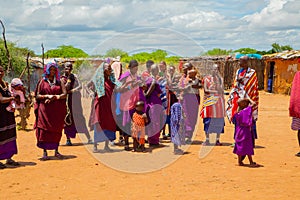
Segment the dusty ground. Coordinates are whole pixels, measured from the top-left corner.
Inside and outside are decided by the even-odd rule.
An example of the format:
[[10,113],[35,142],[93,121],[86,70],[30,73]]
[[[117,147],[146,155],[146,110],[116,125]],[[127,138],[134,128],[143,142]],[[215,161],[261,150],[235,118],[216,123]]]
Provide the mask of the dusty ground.
[[[23,165],[17,168],[11,168],[0,170],[0,199],[118,199],[209,199],[231,199],[235,198],[252,199],[300,199],[300,158],[293,156],[299,150],[296,140],[296,133],[290,130],[291,120],[288,116],[288,96],[268,94],[260,92],[260,108],[258,124],[258,131],[259,137],[255,151],[254,160],[265,167],[257,168],[240,167],[236,165],[237,160],[230,146],[232,142],[233,126],[226,121],[225,133],[221,139],[225,146],[202,148],[201,143],[203,139],[202,123],[199,121],[194,143],[185,150],[189,153],[182,156],[172,156],[170,143],[165,142],[163,148],[155,149],[151,152],[142,155],[138,153],[124,152],[121,147],[112,147],[115,151],[111,153],[101,153],[94,154],[90,152],[91,146],[82,145],[81,137],[85,143],[86,139],[82,135],[73,141],[77,145],[70,147],[61,145],[61,152],[69,159],[61,160],[38,161],[38,158],[42,155],[42,151],[35,146],[35,135],[33,131],[18,131],[18,140],[19,154],[13,158]],[[153,171],[145,173],[129,173],[129,172]],[[65,136],[60,143],[65,144]],[[33,120],[33,115],[30,121],[32,128]],[[151,158],[156,155],[159,160]],[[84,106],[88,109],[88,102]]]

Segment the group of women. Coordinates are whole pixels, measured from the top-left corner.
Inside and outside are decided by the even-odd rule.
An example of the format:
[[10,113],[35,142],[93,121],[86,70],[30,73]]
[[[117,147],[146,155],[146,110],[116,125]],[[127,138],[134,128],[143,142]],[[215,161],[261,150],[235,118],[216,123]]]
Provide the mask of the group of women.
[[[212,65],[210,72],[201,81],[196,77],[197,73],[191,63],[185,63],[182,67],[182,74],[176,74],[173,65],[167,70],[165,61],[157,64],[150,60],[146,64],[147,69],[139,75],[138,71],[139,63],[135,60],[131,60],[126,70],[123,74],[121,62],[103,62],[97,69],[92,79],[88,85],[89,89],[94,92],[89,123],[90,127],[94,132],[94,141],[92,142],[83,114],[81,104],[81,85],[76,75],[72,74],[72,63],[65,63],[65,74],[61,77],[56,63],[45,64],[43,78],[38,82],[35,92],[36,101],[34,107],[36,119],[34,127],[36,132],[37,146],[43,150],[42,160],[48,160],[48,150],[54,150],[54,157],[63,158],[62,154],[58,151],[63,129],[67,137],[67,145],[72,145],[70,138],[74,138],[77,132],[85,133],[89,143],[94,143],[94,152],[98,151],[97,146],[99,142],[105,142],[104,150],[110,151],[109,142],[116,140],[116,131],[119,131],[125,143],[125,150],[129,150],[129,138],[131,134],[132,118],[137,102],[144,102],[144,112],[147,116],[146,133],[149,146],[159,146],[161,131],[166,138],[165,125],[170,122],[170,108],[176,102],[181,103],[183,111],[185,142],[190,144],[197,124],[200,101],[199,89],[203,86],[204,92],[203,104],[200,115],[203,119],[206,141],[202,144],[209,145],[209,133],[217,133],[216,145],[221,145],[219,138],[224,131],[224,121],[225,113],[223,81],[218,72],[218,65]],[[13,112],[9,112],[6,108],[14,98],[10,92],[8,83],[4,81],[4,69],[0,65],[0,111],[1,115],[0,126],[0,160],[6,159],[6,165],[0,162],[0,168],[4,168],[8,165],[20,165],[11,158],[17,153],[15,116]],[[297,98],[292,97],[294,103],[290,109],[293,117],[294,131],[299,127],[294,124],[299,124],[298,103]]]
[[[89,84],[89,88],[95,92],[92,108],[93,111],[90,118],[94,132],[94,152],[98,151],[97,146],[98,142],[105,142],[105,150],[110,151],[109,142],[116,139],[116,130],[119,130],[121,137],[124,138],[125,150],[130,150],[129,143],[129,138],[131,134],[132,121],[132,117],[135,111],[136,102],[144,101],[144,113],[146,113],[148,120],[146,124],[146,133],[149,146],[158,146],[160,141],[161,131],[165,139],[168,135],[165,132],[165,125],[170,123],[170,108],[174,103],[179,101],[182,105],[185,124],[184,136],[187,143],[191,143],[197,121],[200,102],[200,97],[199,90],[202,85],[201,81],[196,76],[197,73],[191,63],[185,63],[183,66],[183,74],[176,74],[173,65],[168,71],[165,61],[157,64],[150,60],[146,64],[146,70],[139,75],[138,70],[139,63],[135,60],[131,60],[128,66],[128,70],[122,73],[122,67],[120,63],[102,63],[97,70],[92,80]],[[217,72],[217,66],[214,66],[215,72],[207,76],[204,83],[205,87],[205,102],[210,101],[202,107],[203,112],[202,116],[205,122],[207,135],[216,129],[218,133],[222,132],[224,125],[224,99],[223,94],[222,79]],[[221,145],[218,139],[216,145]],[[212,127],[208,130],[208,126]]]
[[[116,139],[116,130],[119,130],[120,134],[124,139],[125,145],[125,150],[130,150],[129,145],[129,138],[131,134],[131,130],[132,116],[135,111],[135,106],[138,101],[144,101],[144,111],[147,115],[148,121],[146,128],[147,140],[150,146],[155,146],[159,145],[161,131],[165,132],[165,125],[169,123],[171,105],[178,101],[182,104],[184,113],[185,123],[185,131],[186,143],[191,141],[198,117],[197,115],[200,102],[199,88],[201,87],[201,83],[191,85],[191,80],[188,72],[194,68],[190,63],[186,63],[183,67],[183,71],[182,75],[176,74],[174,66],[167,70],[166,63],[162,62],[158,65],[150,60],[147,63],[147,70],[143,72],[141,77],[138,73],[138,69],[139,63],[135,60],[131,60],[128,66],[128,70],[122,73],[122,64],[118,62],[113,63],[103,62],[97,69],[88,87],[94,92],[94,96],[91,107],[91,112],[89,123],[94,132],[94,151],[97,151],[97,144],[100,142],[105,142],[104,150],[110,151],[109,142]],[[54,157],[63,158],[58,149],[63,129],[67,138],[67,145],[72,145],[71,138],[74,138],[77,132],[85,133],[89,143],[92,143],[82,112],[80,91],[81,85],[76,75],[72,74],[72,63],[65,63],[64,75],[60,76],[57,63],[47,63],[44,68],[44,72],[43,76],[36,86],[35,93],[36,101],[34,107],[34,111],[36,118],[34,126],[36,132],[37,146],[43,150],[43,155],[40,160],[49,160],[48,150],[54,150]],[[4,69],[0,66],[0,103],[1,109],[0,132],[0,159],[7,159],[7,164],[17,165],[20,164],[11,159],[13,155],[17,153],[16,140],[16,128],[14,114],[5,109],[10,102],[15,98],[10,94],[7,83],[3,81]],[[218,88],[217,84],[222,85],[220,78],[216,79],[212,78],[209,86],[205,83],[205,89],[210,87]],[[205,92],[206,96],[218,94],[217,90],[208,89]],[[206,111],[205,118],[210,118]],[[6,167],[1,163],[0,167]],[[219,80],[218,84],[215,80]]]

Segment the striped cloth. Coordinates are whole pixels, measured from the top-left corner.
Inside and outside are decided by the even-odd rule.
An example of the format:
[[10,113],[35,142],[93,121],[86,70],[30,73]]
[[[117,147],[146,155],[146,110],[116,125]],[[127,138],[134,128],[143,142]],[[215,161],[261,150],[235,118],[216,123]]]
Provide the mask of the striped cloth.
[[160,98],[162,102],[162,104],[165,110],[166,108],[167,110],[168,105],[167,98],[167,81],[165,78],[160,80],[159,79],[158,83],[162,92],[160,95]]
[[300,118],[293,117],[292,120],[291,129],[294,130],[300,130]]
[[203,85],[205,85],[206,86],[208,90],[216,90],[221,92],[219,93],[211,93],[204,88],[204,92],[203,105],[200,115],[203,118],[224,118],[225,114],[225,102],[223,94],[223,92],[219,89],[222,88],[222,79],[209,75],[203,78]]
[[231,90],[229,98],[227,102],[227,106],[226,113],[229,120],[231,122],[234,115],[237,111],[238,110],[238,106],[237,102],[239,98],[246,98],[250,99],[256,103],[257,107],[252,113],[254,120],[257,120],[258,116],[259,92],[258,94],[258,82],[257,75],[254,69],[249,68],[246,70],[242,68],[238,70],[237,71],[233,89]]

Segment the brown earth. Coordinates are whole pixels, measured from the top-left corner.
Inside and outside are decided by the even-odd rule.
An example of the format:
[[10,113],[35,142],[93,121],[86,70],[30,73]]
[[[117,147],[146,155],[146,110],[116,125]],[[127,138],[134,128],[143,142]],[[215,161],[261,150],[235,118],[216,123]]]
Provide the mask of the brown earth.
[[[296,138],[296,133],[289,128],[291,120],[288,115],[289,96],[277,95],[260,92],[259,120],[257,124],[259,137],[255,151],[254,161],[265,166],[260,168],[238,167],[236,157],[233,153],[230,145],[233,141],[233,125],[226,122],[225,133],[221,138],[223,146],[201,148],[201,142],[204,138],[203,127],[200,119],[198,125],[194,142],[191,146],[186,147],[187,154],[180,156],[172,156],[170,143],[164,142],[164,147],[143,154],[122,151],[122,147],[112,147],[115,151],[111,153],[91,153],[92,145],[82,145],[81,139],[86,143],[86,138],[81,135],[74,140],[75,145],[71,147],[62,145],[59,150],[65,155],[67,159],[61,160],[54,159],[44,162],[37,159],[42,156],[42,151],[36,147],[35,135],[33,131],[18,131],[18,141],[19,154],[14,157],[23,166],[16,168],[8,168],[0,171],[0,199],[124,199],[231,199],[235,198],[252,199],[300,199],[300,158],[294,156],[299,150]],[[29,128],[33,127],[34,118],[32,113]],[[88,104],[85,99],[85,112],[88,112]],[[65,143],[64,135],[61,144]],[[157,156],[160,160],[151,158]],[[148,169],[143,167],[153,165]],[[152,172],[140,173],[147,170]]]

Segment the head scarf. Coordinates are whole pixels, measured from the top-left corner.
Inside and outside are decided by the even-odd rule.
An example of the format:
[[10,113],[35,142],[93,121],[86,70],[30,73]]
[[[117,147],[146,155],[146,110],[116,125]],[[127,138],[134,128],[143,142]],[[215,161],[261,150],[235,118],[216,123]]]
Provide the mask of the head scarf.
[[[97,69],[95,74],[92,79],[93,84],[94,83],[96,94],[97,92],[98,98],[99,98],[105,95],[105,88],[104,81],[105,83],[104,72],[104,66],[106,63],[107,62],[103,62]],[[113,83],[118,87],[122,86],[120,82],[116,80],[114,73],[112,72],[109,78],[112,82]]]
[[115,78],[118,80],[121,74],[121,62],[114,62],[111,66],[115,75]]
[[50,73],[50,69],[51,67],[55,67],[56,71],[55,77],[57,81],[58,80],[60,79],[60,76],[57,63],[53,62],[51,62],[47,64],[44,66],[44,71],[43,76],[44,80],[47,80]]
[[22,83],[21,79],[17,78],[13,78],[15,79],[12,79],[11,83],[11,87],[23,86],[23,81]]

